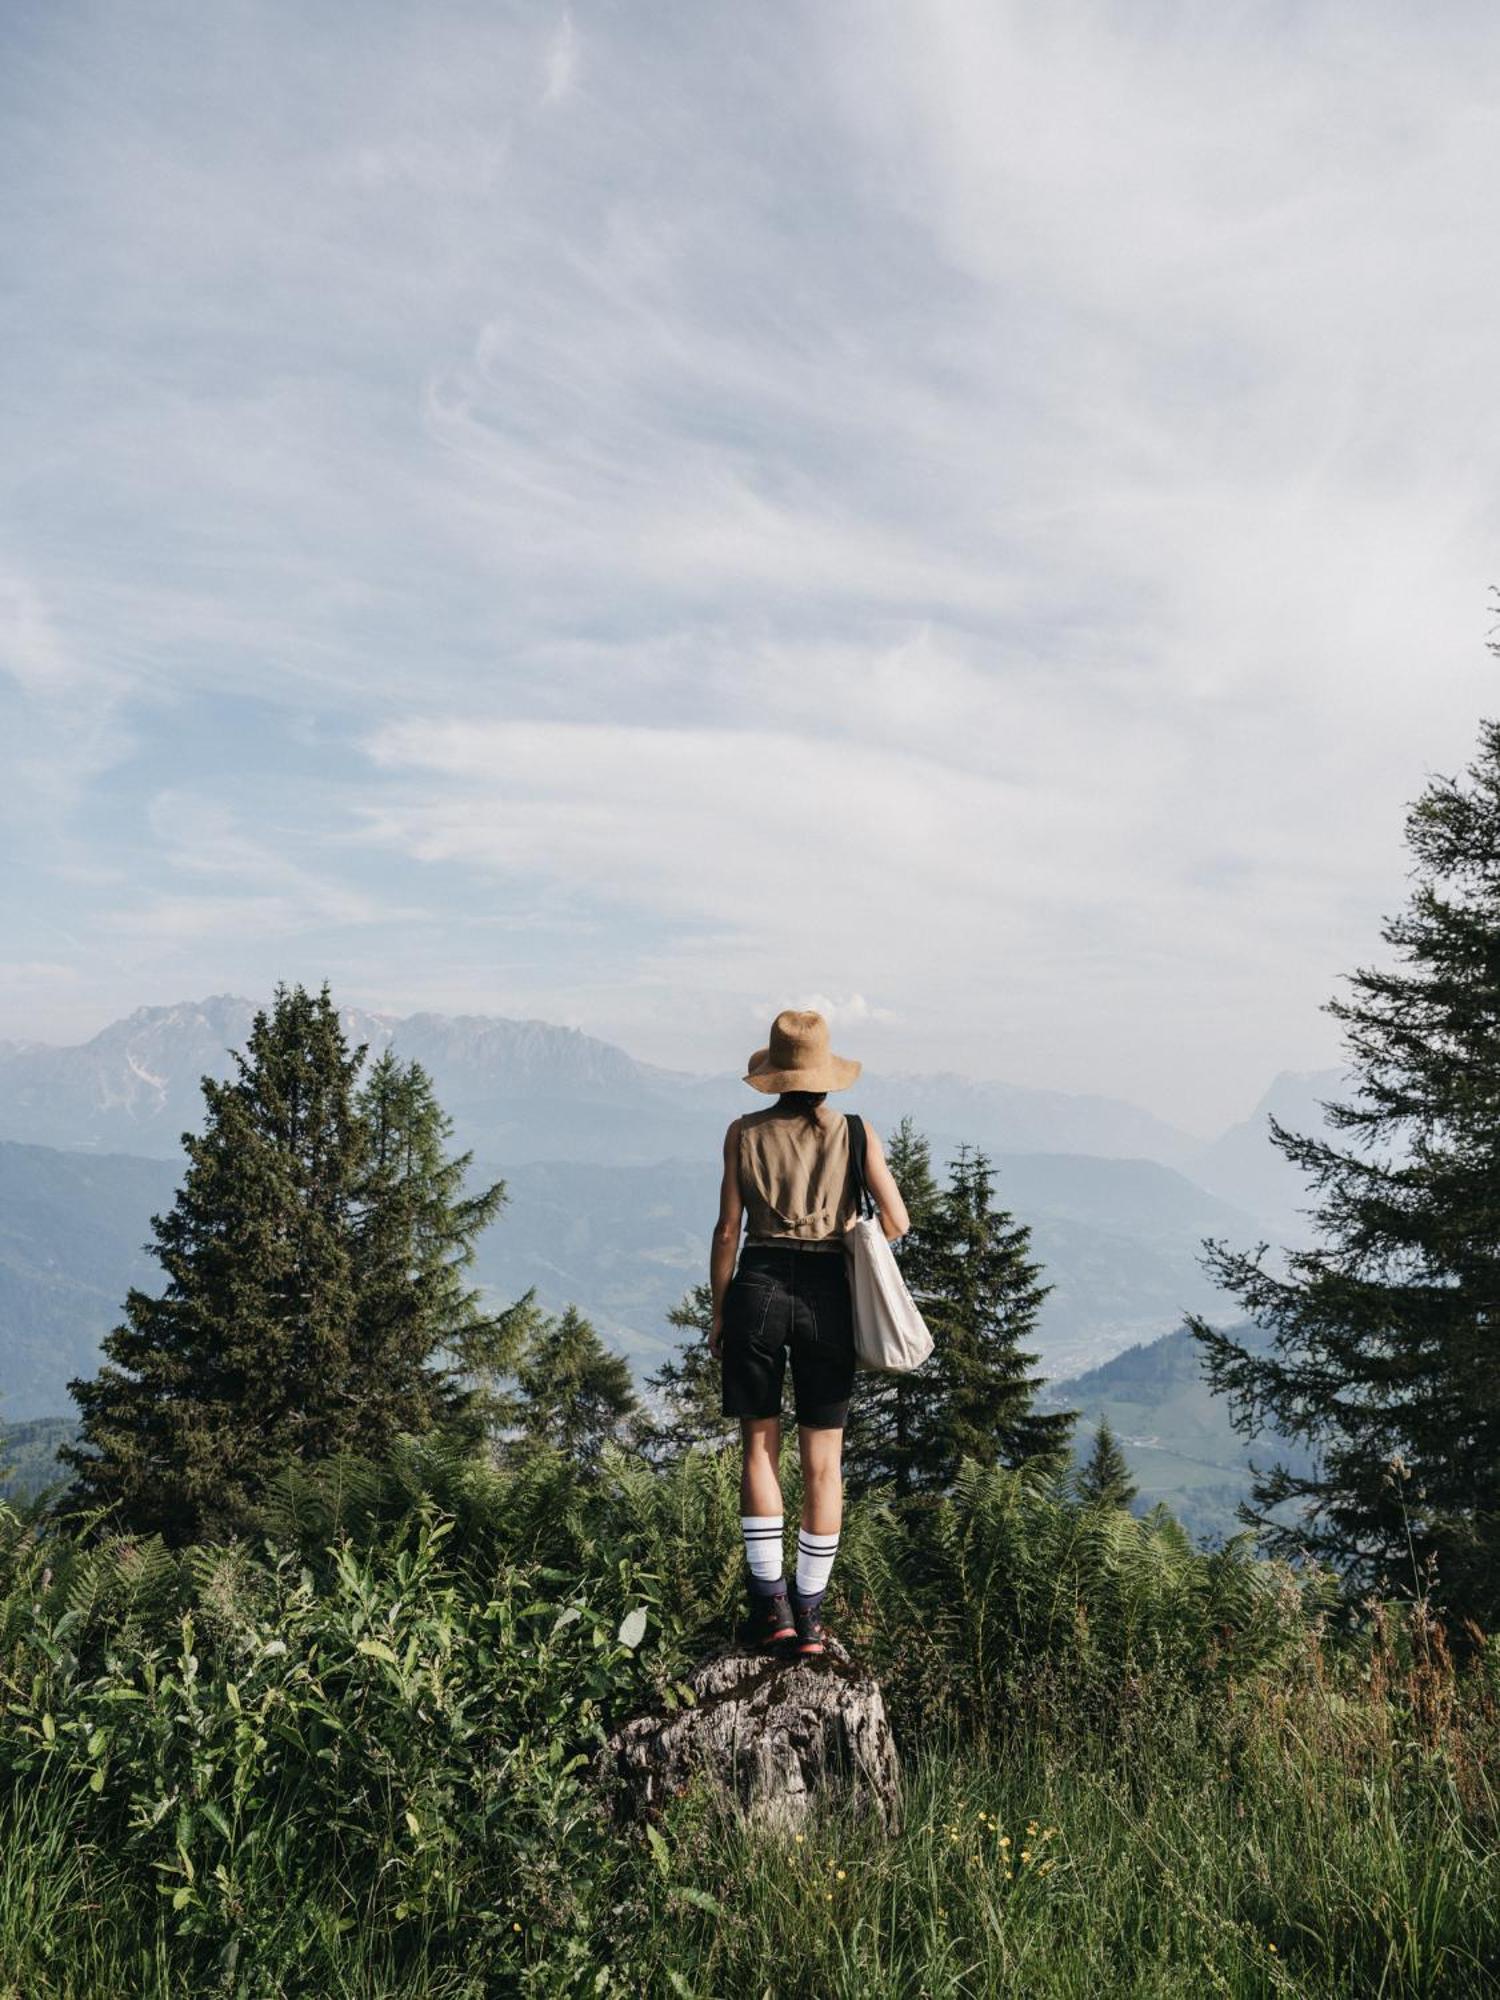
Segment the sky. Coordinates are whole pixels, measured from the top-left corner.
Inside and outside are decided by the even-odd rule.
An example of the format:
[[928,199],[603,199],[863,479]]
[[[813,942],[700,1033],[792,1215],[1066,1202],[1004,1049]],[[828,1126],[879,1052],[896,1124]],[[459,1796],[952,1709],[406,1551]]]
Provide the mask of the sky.
[[350,1005],[536,1016],[581,1027],[673,1068],[738,1068],[780,1005],[822,1005],[840,1048],[877,1065],[1124,1096],[1204,1133],[1247,1112],[1275,1072],[1338,1062],[1337,1026],[1322,1011],[1409,893],[1402,816],[1431,773],[1461,771],[1499,697],[1498,207],[1500,15],[1476,5],[1008,5],[989,0],[538,5],[7,0],[0,33],[0,1036],[77,1040],[137,1006],[326,977]]

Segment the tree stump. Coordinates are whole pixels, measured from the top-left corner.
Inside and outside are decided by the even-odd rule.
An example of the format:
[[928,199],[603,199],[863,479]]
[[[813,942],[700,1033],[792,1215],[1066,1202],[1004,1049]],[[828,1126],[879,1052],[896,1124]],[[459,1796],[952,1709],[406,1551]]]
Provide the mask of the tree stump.
[[687,1678],[696,1702],[671,1713],[648,1713],[625,1724],[607,1743],[600,1764],[622,1780],[624,1802],[640,1817],[697,1781],[706,1780],[737,1801],[751,1821],[784,1829],[796,1828],[818,1798],[848,1792],[878,1814],[887,1832],[897,1831],[899,1766],[879,1684],[834,1640],[822,1656],[804,1659],[724,1647],[707,1657]]

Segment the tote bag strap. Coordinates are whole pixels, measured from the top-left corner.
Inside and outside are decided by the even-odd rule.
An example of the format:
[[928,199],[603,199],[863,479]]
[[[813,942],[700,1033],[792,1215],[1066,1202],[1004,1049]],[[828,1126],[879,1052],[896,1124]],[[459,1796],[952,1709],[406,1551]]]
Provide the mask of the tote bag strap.
[[866,1176],[866,1133],[862,1118],[856,1114],[845,1114],[849,1130],[850,1156],[856,1193],[858,1214],[872,1218],[877,1212],[876,1205],[869,1191]]

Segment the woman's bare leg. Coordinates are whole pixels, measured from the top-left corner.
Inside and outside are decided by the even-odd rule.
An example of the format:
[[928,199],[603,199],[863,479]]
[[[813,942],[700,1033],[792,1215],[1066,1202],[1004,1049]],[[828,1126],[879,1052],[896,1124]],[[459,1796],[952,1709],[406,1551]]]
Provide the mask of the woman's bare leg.
[[799,1426],[799,1442],[804,1488],[802,1527],[810,1533],[822,1536],[836,1535],[840,1532],[842,1513],[842,1479],[841,1466],[843,1429],[808,1428]]
[[778,1418],[741,1420],[743,1453],[740,1498],[741,1514],[748,1516],[775,1516],[782,1514],[783,1504],[779,1476],[780,1426]]

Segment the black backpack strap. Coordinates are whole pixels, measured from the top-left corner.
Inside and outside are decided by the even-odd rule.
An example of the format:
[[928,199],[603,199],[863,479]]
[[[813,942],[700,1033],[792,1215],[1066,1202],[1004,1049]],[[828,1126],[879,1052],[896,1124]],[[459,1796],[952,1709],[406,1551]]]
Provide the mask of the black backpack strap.
[[856,1114],[845,1114],[849,1130],[850,1158],[855,1188],[858,1214],[873,1216],[876,1212],[876,1205],[869,1191],[866,1176],[866,1160],[867,1142],[863,1119]]

